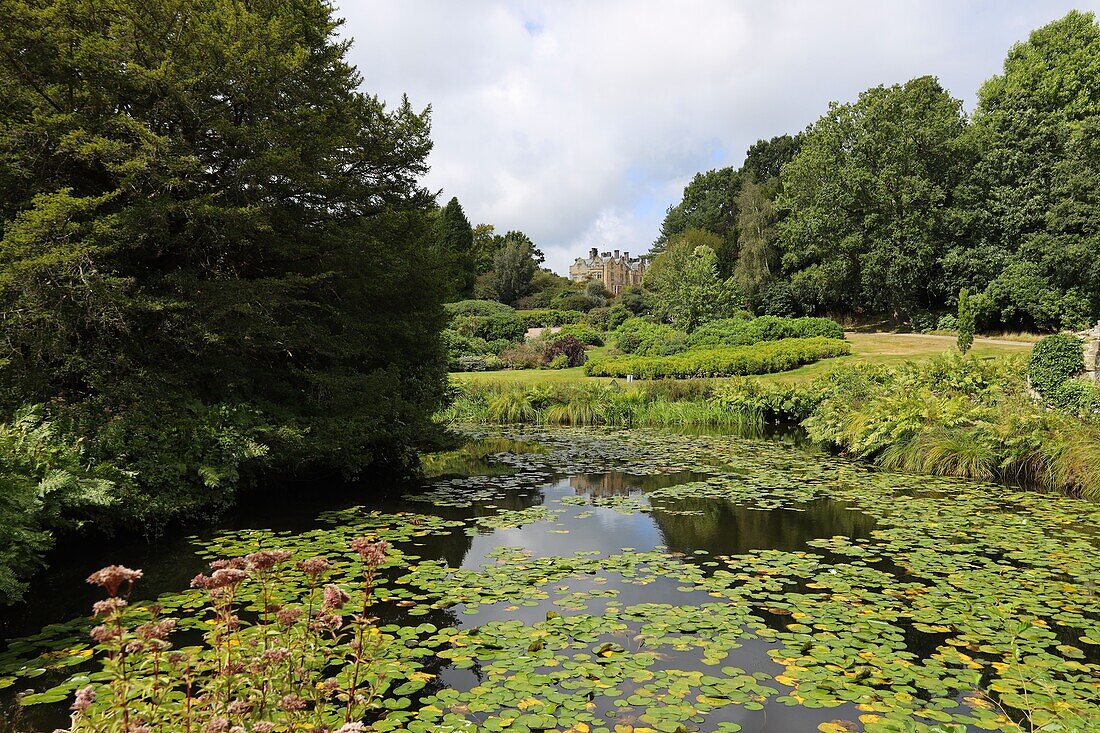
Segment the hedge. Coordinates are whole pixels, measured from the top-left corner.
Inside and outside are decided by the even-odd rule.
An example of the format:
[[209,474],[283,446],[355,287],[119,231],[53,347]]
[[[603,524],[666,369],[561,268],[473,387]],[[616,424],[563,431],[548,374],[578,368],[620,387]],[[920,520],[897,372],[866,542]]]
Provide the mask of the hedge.
[[508,315],[516,313],[515,309],[508,305],[492,300],[464,300],[445,304],[444,307],[448,315],[452,317],[459,316],[467,316],[488,317]]
[[587,363],[585,373],[591,376],[624,377],[629,375],[641,379],[721,377],[771,373],[789,370],[825,358],[850,354],[850,345],[843,340],[815,337],[806,339],[787,339],[748,346],[693,349],[684,353],[664,357],[630,356],[611,357]]
[[629,318],[614,331],[615,345],[620,351],[629,354],[652,356],[666,356],[686,351],[688,347],[686,334],[665,324],[658,324],[643,318]]
[[1044,397],[1050,399],[1061,386],[1084,370],[1083,341],[1074,335],[1058,333],[1046,337],[1038,341],[1033,348],[1027,368],[1027,375],[1032,386]]
[[821,337],[844,340],[844,329],[836,322],[826,318],[791,318],[772,316],[762,316],[751,320],[737,319],[725,319],[711,322],[703,325],[690,334],[688,341],[691,346],[737,346],[784,339]]
[[554,327],[580,323],[585,319],[585,313],[577,310],[537,309],[515,311],[525,325],[525,328]]

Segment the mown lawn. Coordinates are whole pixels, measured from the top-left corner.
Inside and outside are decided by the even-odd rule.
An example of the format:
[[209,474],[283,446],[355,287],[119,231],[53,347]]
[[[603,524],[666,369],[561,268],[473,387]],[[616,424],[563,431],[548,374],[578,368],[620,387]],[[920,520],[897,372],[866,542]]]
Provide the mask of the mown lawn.
[[[909,360],[926,358],[954,348],[955,340],[954,336],[882,333],[847,333],[846,337],[853,347],[851,356],[827,359],[789,371],[756,377],[771,382],[802,382],[811,380],[840,364],[860,361],[884,364],[896,364]],[[492,382],[539,384],[580,381],[593,382],[610,382],[610,378],[586,377],[582,367],[563,370],[506,370],[489,372],[451,373],[452,380],[469,383]],[[1033,345],[1025,341],[1009,341],[978,337],[971,352],[978,357],[989,357],[1011,353],[1027,354]],[[607,352],[606,346],[589,350],[590,358],[598,358]]]

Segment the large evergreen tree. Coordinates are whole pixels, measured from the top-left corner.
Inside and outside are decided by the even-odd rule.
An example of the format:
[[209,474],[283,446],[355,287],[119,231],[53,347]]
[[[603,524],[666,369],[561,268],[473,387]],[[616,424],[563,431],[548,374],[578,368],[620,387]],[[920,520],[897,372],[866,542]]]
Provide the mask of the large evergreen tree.
[[358,91],[362,78],[346,59],[348,43],[339,39],[331,4],[321,0],[7,0],[0,35],[0,403],[6,411],[23,402],[52,402],[56,413],[104,455],[118,457],[137,472],[137,489],[121,507],[132,514],[182,512],[225,498],[243,463],[264,453],[285,465],[334,467],[350,472],[375,461],[407,462],[444,390],[444,362],[437,336],[442,320],[431,227],[432,195],[420,185],[430,147],[428,116],[403,103],[389,111],[379,99]]
[[446,270],[441,279],[448,283],[450,294],[463,299],[472,296],[474,282],[477,275],[477,254],[474,248],[474,232],[457,198],[453,197],[439,213],[439,241],[438,245],[441,263]]

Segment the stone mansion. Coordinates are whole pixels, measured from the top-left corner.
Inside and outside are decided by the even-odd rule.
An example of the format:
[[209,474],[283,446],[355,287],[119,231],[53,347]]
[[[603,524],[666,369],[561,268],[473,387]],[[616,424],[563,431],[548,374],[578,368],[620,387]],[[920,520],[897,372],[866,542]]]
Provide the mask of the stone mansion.
[[629,252],[624,252],[621,256],[619,251],[599,253],[596,248],[591,248],[588,258],[577,258],[569,268],[569,278],[576,282],[586,282],[592,280],[601,280],[606,289],[615,295],[619,295],[626,286],[640,285],[645,272],[647,257],[631,258]]

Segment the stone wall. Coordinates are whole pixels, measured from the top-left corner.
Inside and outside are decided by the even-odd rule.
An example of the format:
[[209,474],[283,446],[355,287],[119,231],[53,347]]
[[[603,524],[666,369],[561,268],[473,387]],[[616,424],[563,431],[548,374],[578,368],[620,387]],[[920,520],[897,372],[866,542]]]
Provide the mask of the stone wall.
[[1086,375],[1090,377],[1094,380],[1100,381],[1100,321],[1091,331],[1084,332],[1082,335],[1085,339],[1084,348],[1084,368]]

